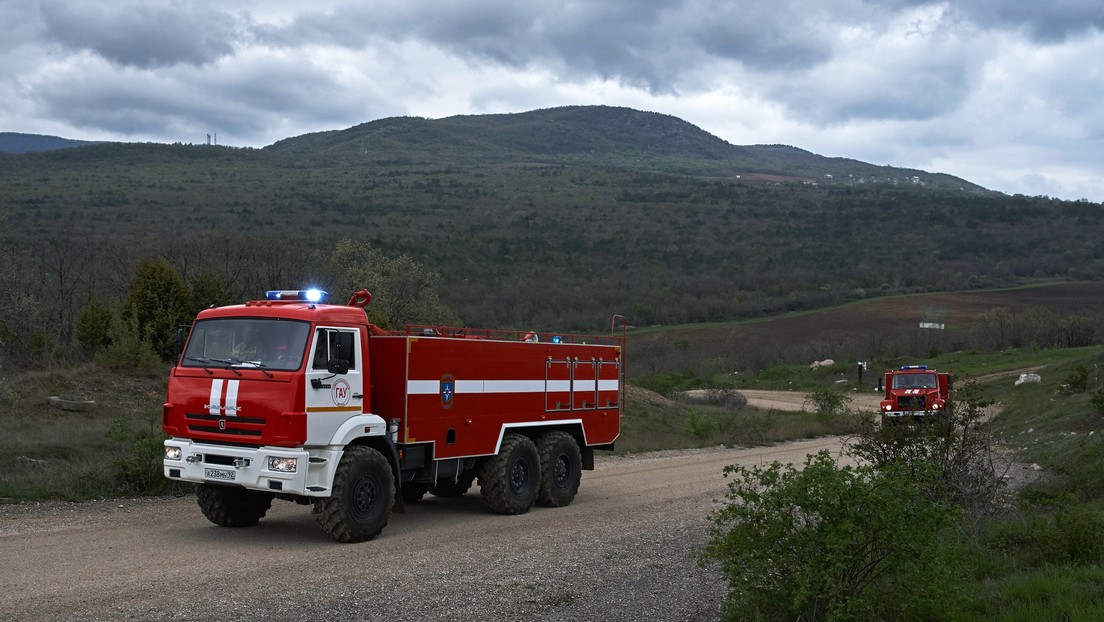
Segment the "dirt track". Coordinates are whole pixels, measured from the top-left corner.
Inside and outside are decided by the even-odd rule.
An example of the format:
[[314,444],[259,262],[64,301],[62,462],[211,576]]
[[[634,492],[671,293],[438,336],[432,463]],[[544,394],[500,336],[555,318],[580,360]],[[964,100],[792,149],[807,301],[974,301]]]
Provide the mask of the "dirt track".
[[840,450],[842,439],[825,438],[765,448],[697,450],[599,458],[596,471],[585,473],[579,495],[571,506],[557,509],[536,508],[522,516],[498,516],[483,510],[477,489],[459,499],[428,499],[393,517],[381,536],[368,544],[340,545],[325,539],[306,507],[279,501],[258,527],[237,530],[216,527],[201,517],[194,496],[68,504],[58,503],[0,507],[0,620],[347,620],[398,619],[437,620],[718,620],[726,590],[717,569],[697,567],[695,553],[707,539],[707,517],[726,490],[722,469],[729,463],[797,462],[819,449]]
[[[741,389],[739,392],[748,400],[748,405],[757,408],[765,410],[798,411],[802,410],[815,411],[815,406],[807,393],[799,392],[790,392]],[[851,401],[848,407],[855,410],[870,411],[878,411],[882,393],[849,393]]]

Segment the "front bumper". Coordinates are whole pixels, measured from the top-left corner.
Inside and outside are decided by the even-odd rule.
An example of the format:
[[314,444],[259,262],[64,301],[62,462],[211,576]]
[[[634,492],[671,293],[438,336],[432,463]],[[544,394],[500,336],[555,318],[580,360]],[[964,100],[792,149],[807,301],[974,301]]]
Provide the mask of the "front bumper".
[[941,414],[943,410],[901,410],[897,411],[883,411],[883,415],[887,417],[918,417],[935,416]]
[[[180,448],[180,460],[163,459],[165,477],[174,480],[201,483],[239,486],[247,489],[314,497],[330,497],[333,477],[342,452],[325,448],[306,450],[266,446],[255,448],[196,443],[186,439],[172,438],[165,441],[165,448]],[[281,459],[294,458],[297,462],[297,468],[293,473],[268,469],[270,457]]]

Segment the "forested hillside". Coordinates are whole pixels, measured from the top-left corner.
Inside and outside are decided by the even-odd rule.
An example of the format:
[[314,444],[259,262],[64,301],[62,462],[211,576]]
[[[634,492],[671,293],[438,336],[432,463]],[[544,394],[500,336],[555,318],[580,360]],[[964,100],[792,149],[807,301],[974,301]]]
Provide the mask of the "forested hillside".
[[87,141],[68,139],[54,136],[9,132],[0,132],[0,152],[17,154],[70,148],[93,144],[93,141]]
[[215,275],[230,299],[246,299],[267,288],[317,283],[345,296],[324,264],[340,240],[367,242],[390,258],[407,255],[414,265],[438,273],[439,299],[469,325],[566,330],[603,330],[616,312],[638,325],[731,320],[811,308],[887,294],[989,288],[1042,279],[1104,280],[1104,208],[1099,204],[1000,195],[953,177],[818,156],[789,146],[733,146],[675,118],[618,108],[576,107],[521,114],[441,119],[386,119],[343,130],[291,138],[264,149],[117,143],[22,155],[0,154],[0,206],[4,285],[22,290],[19,310],[34,309],[34,318],[12,319],[15,301],[7,300],[0,336],[36,332],[44,344],[71,343],[75,324],[92,296],[118,311],[141,262],[163,256],[190,287]]

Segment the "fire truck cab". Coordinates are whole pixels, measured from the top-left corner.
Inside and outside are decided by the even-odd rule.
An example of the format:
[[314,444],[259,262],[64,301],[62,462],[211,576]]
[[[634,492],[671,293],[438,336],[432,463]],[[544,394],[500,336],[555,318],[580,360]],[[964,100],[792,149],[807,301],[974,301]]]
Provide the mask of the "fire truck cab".
[[879,409],[883,415],[892,419],[907,417],[921,418],[941,414],[945,411],[953,383],[953,373],[941,373],[929,369],[924,365],[901,366],[900,369],[887,371],[879,380],[879,390],[885,393]]
[[209,520],[225,527],[256,525],[277,498],[311,506],[324,531],[336,541],[352,542],[372,539],[383,529],[392,511],[430,494],[445,497],[465,494],[477,480],[486,506],[502,514],[520,514],[536,504],[553,507],[571,504],[579,487],[582,470],[594,469],[594,450],[613,449],[622,415],[623,337],[542,334],[528,342],[523,332],[428,326],[386,331],[368,322],[364,308],[372,298],[364,289],[344,305],[325,304],[323,294],[314,290],[269,291],[265,299],[202,311],[197,317],[170,376],[163,414],[165,441],[164,472],[169,479],[196,483],[198,505]]

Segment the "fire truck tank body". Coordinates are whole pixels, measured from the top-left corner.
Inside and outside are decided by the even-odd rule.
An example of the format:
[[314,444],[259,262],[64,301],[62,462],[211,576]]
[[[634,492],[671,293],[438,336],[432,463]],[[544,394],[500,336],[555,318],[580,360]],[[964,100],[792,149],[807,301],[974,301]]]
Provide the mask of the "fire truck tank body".
[[386,420],[399,419],[399,443],[433,442],[437,459],[495,454],[503,430],[510,427],[567,425],[581,430],[585,446],[612,444],[619,432],[620,366],[620,347],[608,345],[533,343],[437,337],[379,336],[370,339],[374,383],[372,397],[376,412]]

